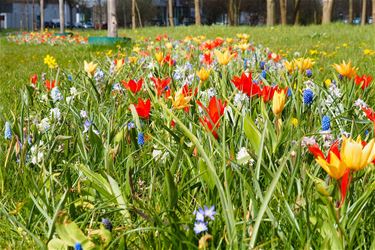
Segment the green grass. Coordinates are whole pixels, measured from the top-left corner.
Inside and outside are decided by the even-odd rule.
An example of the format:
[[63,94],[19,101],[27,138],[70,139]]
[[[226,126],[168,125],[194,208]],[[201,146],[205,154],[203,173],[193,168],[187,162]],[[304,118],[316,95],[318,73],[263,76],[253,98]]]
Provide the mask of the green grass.
[[[243,109],[234,106],[233,95],[238,91],[229,80],[243,72],[243,64],[240,60],[227,67],[216,67],[206,84],[200,84],[196,78],[192,84],[201,88],[197,97],[193,98],[190,113],[173,109],[168,99],[157,97],[147,77],[150,73],[164,77],[170,76],[169,67],[158,67],[152,70],[128,64],[117,76],[111,75],[106,55],[110,49],[113,55],[119,51],[117,47],[91,47],[87,45],[50,46],[46,45],[19,45],[7,42],[6,37],[0,37],[0,156],[2,193],[0,197],[0,248],[43,248],[53,236],[68,241],[74,236],[82,239],[80,229],[86,235],[90,232],[94,234],[93,241],[103,243],[109,238],[108,232],[100,228],[101,218],[110,218],[116,229],[112,234],[111,249],[122,249],[125,245],[132,249],[146,248],[167,249],[196,249],[199,238],[190,230],[194,221],[193,211],[202,205],[215,205],[218,212],[214,222],[209,223],[210,233],[215,237],[210,244],[223,249],[230,246],[284,249],[339,249],[370,248],[375,245],[374,224],[375,178],[373,165],[354,173],[346,203],[338,210],[335,203],[340,197],[337,182],[328,178],[326,173],[317,165],[308,150],[299,144],[304,136],[315,136],[322,148],[321,118],[329,90],[322,82],[328,78],[338,80],[332,64],[350,60],[358,67],[360,74],[375,74],[375,56],[364,55],[363,49],[375,50],[375,28],[371,26],[359,27],[335,24],[326,26],[290,27],[205,27],[147,28],[134,31],[120,29],[120,36],[131,36],[135,45],[145,46],[143,38],[166,34],[175,39],[204,34],[207,38],[234,37],[238,33],[247,33],[254,44],[264,46],[255,48],[263,56],[267,48],[290,59],[297,57],[312,57],[316,62],[312,79],[316,83],[314,103],[303,106],[302,93],[307,76],[298,72],[289,75],[282,71],[269,71],[267,82],[290,87],[294,93],[289,99],[282,114],[282,127],[272,112],[272,101],[266,104],[254,97]],[[374,136],[372,125],[352,104],[359,97],[371,104],[375,103],[373,86],[364,92],[349,80],[345,79],[338,83],[344,96],[326,112],[331,116],[332,136],[340,139],[341,129],[352,132],[353,136],[362,135],[369,131],[367,141]],[[219,97],[233,108],[233,118],[221,118],[218,141],[200,124],[197,100],[205,99],[201,94],[207,87],[216,87]],[[48,80],[55,77],[57,69],[49,70],[42,60],[48,54],[55,57],[60,69],[60,90],[66,98],[70,93],[70,87],[76,87],[79,94],[72,106],[64,100],[59,102],[43,101],[44,88],[41,82],[36,90],[28,87],[30,74],[46,72]],[[134,96],[128,92],[119,95],[112,91],[112,84],[120,80],[141,77],[147,79],[144,90]],[[152,104],[151,118],[140,123],[136,114],[128,106],[139,98],[151,98]],[[94,60],[105,72],[104,84],[95,84],[83,70],[83,60]],[[56,107],[61,110],[62,120],[58,122],[51,118],[51,129],[45,134],[35,124],[50,116],[50,110]],[[37,144],[43,140],[44,161],[32,165],[27,159],[32,152],[29,147]],[[86,110],[100,132],[99,137],[91,130],[84,132],[83,120],[79,115],[81,110]],[[253,165],[244,165],[236,161],[236,154],[244,146],[255,161]],[[3,118],[12,121],[13,140],[3,140]],[[168,154],[164,160],[153,159],[154,148]],[[147,141],[142,148],[137,143],[137,133],[143,131]],[[343,103],[344,112],[336,116],[328,113]],[[176,50],[178,65],[184,65],[183,50]],[[105,31],[87,31],[81,35],[105,35]],[[129,131],[125,126],[131,121],[135,121],[137,128]],[[195,71],[201,66],[196,55],[192,62]],[[259,65],[253,66],[254,78],[261,73]],[[293,128],[290,122],[294,118],[299,119],[299,125]],[[90,210],[81,205],[85,202],[94,206]],[[175,81],[170,85],[174,92],[177,88]],[[23,147],[19,150],[17,142],[23,142]],[[30,135],[31,145],[28,144],[26,134]],[[172,118],[176,123],[176,127],[170,126]],[[65,217],[75,224],[66,224]],[[129,54],[129,49],[120,51]],[[67,79],[72,74],[73,81]]]
[[[172,28],[163,28],[155,27],[133,30],[120,30],[118,35],[131,37],[134,41],[141,38],[155,37],[161,34],[166,34],[175,39],[182,39],[188,35],[195,36],[204,34],[207,38],[224,37],[232,37],[239,33],[245,33],[250,34],[250,39],[256,45],[260,44],[276,52],[280,52],[290,57],[294,56],[296,51],[302,56],[310,56],[317,59],[322,72],[317,78],[321,80],[332,76],[327,73],[333,63],[337,63],[343,60],[350,60],[360,68],[360,72],[364,74],[375,72],[375,56],[363,56],[363,49],[370,49],[375,50],[375,29],[372,25],[363,27],[336,24],[327,26],[310,26],[302,27],[298,26],[286,27],[279,26],[273,27],[229,27],[221,26],[197,28],[193,26]],[[76,69],[82,67],[84,60],[88,60],[96,56],[98,51],[105,51],[109,48],[93,48],[87,45],[67,46],[32,45],[19,45],[7,42],[4,36],[0,38],[0,80],[1,91],[0,96],[0,107],[6,110],[14,108],[20,87],[28,83],[29,76],[36,72],[43,72],[47,70],[42,59],[48,54],[54,56],[61,67],[65,69]],[[105,35],[106,31],[77,31],[84,36],[98,36]],[[310,55],[309,50],[316,50],[327,53],[328,56]],[[344,43],[348,47],[343,47]]]

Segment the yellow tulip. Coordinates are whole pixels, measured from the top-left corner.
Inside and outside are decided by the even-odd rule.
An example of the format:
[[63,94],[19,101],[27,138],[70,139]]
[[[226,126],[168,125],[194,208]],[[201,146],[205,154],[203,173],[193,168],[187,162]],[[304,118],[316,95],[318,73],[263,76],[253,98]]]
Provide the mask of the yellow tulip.
[[163,57],[163,52],[157,52],[156,54],[155,52],[155,57],[158,63],[160,64],[162,62],[164,55]]
[[375,159],[375,155],[374,138],[365,146],[363,146],[362,142],[359,136],[355,142],[352,138],[348,138],[344,136],[340,152],[341,158],[342,160],[348,168],[356,171],[360,170],[364,168]]
[[130,56],[129,58],[128,56],[129,62],[129,63],[133,64],[131,63],[136,63],[138,59],[138,58],[134,56]]
[[300,70],[298,71],[306,71],[307,69],[311,69],[312,67],[315,63],[311,58],[297,58],[299,59],[294,59],[294,66]]
[[286,101],[287,92],[286,94],[287,89],[281,89],[283,90],[279,90],[275,91],[273,98],[272,109],[272,110],[276,117],[280,116],[280,115],[284,108]]
[[210,74],[210,70],[208,70],[202,67],[199,71],[196,72],[197,75],[202,82],[206,81],[208,78]]
[[329,175],[333,178],[337,180],[341,179],[347,170],[347,167],[344,162],[337,157],[336,154],[330,151],[329,153],[330,157],[330,162],[329,162],[325,159],[321,157],[317,157],[316,161],[327,173]]
[[218,62],[221,65],[227,65],[230,61],[232,59],[233,55],[232,56],[228,50],[227,50],[224,52],[220,52],[219,50],[215,50],[214,52]]
[[182,92],[183,88],[182,88],[176,92],[174,98],[173,97],[169,97],[172,101],[172,106],[176,109],[182,109],[186,108],[190,106],[189,103],[192,97],[190,96],[185,96]]
[[285,60],[284,65],[286,69],[289,73],[293,72],[295,68],[294,63],[293,61],[290,62],[286,61]]
[[122,68],[124,65],[124,59],[118,59],[117,61],[116,59],[116,64],[114,70],[116,71],[114,72],[119,72]]
[[94,75],[97,67],[97,64],[96,64],[92,62],[86,63],[88,62],[84,61],[84,69],[87,74],[91,77]]
[[333,66],[339,74],[350,79],[356,76],[356,74],[357,68],[352,66],[350,60],[347,64],[344,60],[341,64],[334,64]]

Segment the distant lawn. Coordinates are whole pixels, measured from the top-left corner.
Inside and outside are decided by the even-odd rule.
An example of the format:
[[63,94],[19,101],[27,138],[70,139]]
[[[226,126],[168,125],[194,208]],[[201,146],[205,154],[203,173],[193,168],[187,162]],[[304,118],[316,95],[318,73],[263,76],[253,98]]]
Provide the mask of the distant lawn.
[[[181,39],[189,35],[193,36],[204,35],[208,38],[223,37],[232,37],[239,33],[250,33],[250,39],[256,45],[260,44],[289,58],[296,56],[308,56],[317,59],[316,68],[320,70],[319,77],[315,76],[315,80],[323,80],[327,77],[331,77],[326,69],[334,63],[344,60],[350,60],[360,68],[360,73],[375,74],[375,56],[364,55],[364,49],[370,49],[375,50],[375,27],[369,25],[364,27],[336,24],[326,26],[284,27],[253,27],[245,26],[237,27],[215,26],[194,27],[194,26],[170,28],[162,27],[155,27],[132,30],[120,30],[118,35],[131,37],[135,43],[139,39],[151,37],[153,38],[160,34],[165,34],[176,39]],[[20,88],[27,83],[30,75],[34,73],[40,73],[48,69],[43,63],[43,58],[48,54],[55,57],[60,67],[65,70],[74,70],[83,65],[83,61],[93,59],[101,52],[105,52],[109,48],[95,48],[85,45],[50,46],[46,45],[19,45],[7,42],[4,31],[1,31],[0,44],[0,110],[14,109]],[[84,36],[93,35],[97,36],[105,35],[107,31],[86,31],[78,30],[72,32],[79,33]],[[113,48],[114,53],[117,48]]]

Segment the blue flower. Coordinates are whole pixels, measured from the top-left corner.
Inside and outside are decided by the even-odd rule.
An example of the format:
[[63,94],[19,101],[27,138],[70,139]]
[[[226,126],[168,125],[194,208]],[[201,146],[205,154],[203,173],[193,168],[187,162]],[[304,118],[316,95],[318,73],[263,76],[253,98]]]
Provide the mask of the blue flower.
[[265,66],[265,62],[263,61],[261,61],[260,64],[260,69],[263,70],[264,70]]
[[50,94],[53,101],[54,102],[59,101],[63,99],[63,96],[58,88],[59,87],[55,87],[51,90]]
[[128,130],[134,129],[132,128],[135,128],[135,126],[134,122],[130,122],[127,124]]
[[139,146],[143,146],[145,142],[144,141],[144,134],[141,132],[139,132],[138,135],[137,142]]
[[5,130],[4,135],[5,139],[10,140],[12,138],[12,134],[10,122],[7,121],[5,124]]
[[204,206],[204,215],[212,220],[214,220],[214,216],[216,215],[215,206],[211,206],[209,209],[207,206]]
[[105,228],[111,232],[112,232],[113,226],[109,219],[105,218],[102,219],[102,224],[103,224]]
[[261,74],[261,77],[265,79],[267,77],[267,73],[266,70],[263,70]]
[[312,75],[313,74],[311,69],[307,69],[306,72],[307,77],[309,77],[309,79]]
[[291,88],[288,88],[287,93],[287,97],[290,97],[292,95],[292,91]]
[[303,92],[303,101],[305,105],[311,105],[313,101],[314,95],[313,91],[312,90],[307,88],[307,90],[306,88]]
[[70,81],[74,80],[73,79],[72,75],[68,75],[68,80]]
[[243,66],[244,70],[246,70],[248,61],[248,59],[244,59],[244,63]]
[[197,234],[201,234],[199,233],[204,232],[208,230],[207,224],[206,223],[202,221],[197,221],[199,222],[195,222],[194,225],[194,232]]
[[322,130],[325,131],[330,130],[330,117],[325,115],[324,117],[323,115],[322,122]]
[[76,250],[83,250],[82,246],[80,242],[76,242],[74,248]]
[[202,222],[204,221],[205,213],[203,209],[201,208],[199,208],[198,211],[194,211],[195,217],[196,215],[196,220],[197,222],[202,221]]

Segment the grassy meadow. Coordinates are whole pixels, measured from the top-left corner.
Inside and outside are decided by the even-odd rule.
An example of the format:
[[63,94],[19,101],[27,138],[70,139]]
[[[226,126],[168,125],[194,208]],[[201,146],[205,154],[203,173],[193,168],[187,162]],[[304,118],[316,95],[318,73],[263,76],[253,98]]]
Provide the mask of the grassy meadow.
[[[374,140],[375,112],[375,90],[372,78],[375,74],[375,28],[333,24],[328,26],[284,27],[177,27],[173,29],[158,27],[119,31],[119,35],[130,37],[133,42],[127,47],[94,47],[84,44],[17,44],[8,40],[8,33],[0,31],[0,249],[289,249],[375,249],[375,144]],[[104,31],[80,31],[72,31],[82,36],[105,35]]]

